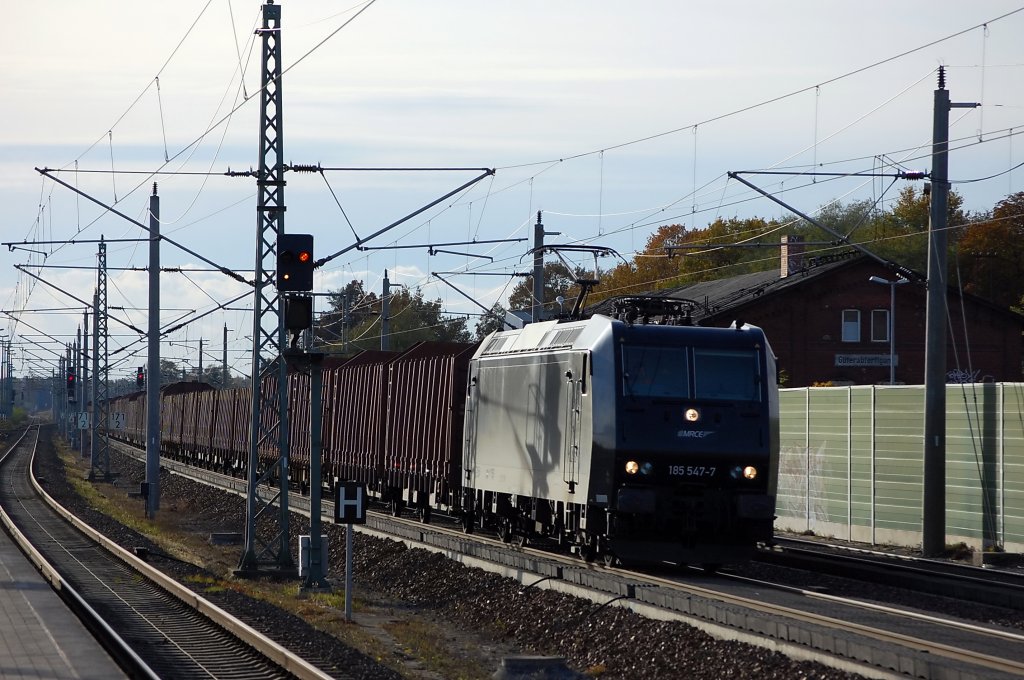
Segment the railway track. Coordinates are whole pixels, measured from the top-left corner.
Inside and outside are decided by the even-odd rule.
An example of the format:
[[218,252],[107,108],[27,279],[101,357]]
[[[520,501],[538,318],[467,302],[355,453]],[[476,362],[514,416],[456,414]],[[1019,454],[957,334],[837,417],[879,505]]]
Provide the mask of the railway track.
[[[726,637],[777,648],[799,658],[810,658],[842,669],[878,677],[908,676],[926,678],[994,679],[1024,676],[1024,635],[1009,629],[958,620],[935,614],[762,581],[672,571],[654,575],[600,567],[533,549],[508,546],[497,540],[464,535],[461,531],[373,513],[365,527],[368,531],[404,541],[410,546],[440,552],[464,564],[481,567],[520,580],[525,594],[535,589],[550,589],[591,599],[602,607],[612,604],[626,607],[651,618],[681,620]],[[205,483],[243,494],[246,482],[167,461],[166,466]],[[295,494],[289,501],[295,512],[308,512],[308,498]],[[323,511],[331,515],[331,503],[325,500]]]
[[1024,611],[1024,573],[1018,571],[987,569],[952,562],[895,555],[878,551],[858,550],[791,538],[777,538],[775,549],[761,552],[757,557],[759,562],[875,583],[880,583],[916,592],[961,600],[972,603],[996,606]]
[[330,677],[148,566],[78,522],[78,526],[69,523],[30,474],[31,460],[39,444],[38,429],[33,429],[14,446],[0,462],[0,504],[7,527],[54,586],[84,616],[89,616],[89,625],[131,676],[143,678],[240,678],[266,680],[297,678],[323,679]]

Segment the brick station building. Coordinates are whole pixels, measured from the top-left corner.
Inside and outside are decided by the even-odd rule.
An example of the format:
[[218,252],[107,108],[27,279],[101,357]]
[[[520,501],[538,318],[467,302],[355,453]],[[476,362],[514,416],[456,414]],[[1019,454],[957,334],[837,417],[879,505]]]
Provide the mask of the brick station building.
[[[923,384],[925,367],[926,285],[923,276],[907,276],[908,282],[892,286],[885,283],[901,278],[896,269],[854,250],[817,258],[803,258],[801,242],[784,237],[780,269],[736,276],[658,292],[656,295],[691,301],[693,323],[703,326],[727,326],[735,320],[763,327],[778,357],[785,387],[800,387],[823,383],[838,385],[890,383],[890,314],[895,317],[895,383],[900,384]],[[1024,316],[950,287],[947,296],[948,315],[947,382],[1014,382],[1022,380]],[[895,310],[890,309],[891,295],[895,295]]]

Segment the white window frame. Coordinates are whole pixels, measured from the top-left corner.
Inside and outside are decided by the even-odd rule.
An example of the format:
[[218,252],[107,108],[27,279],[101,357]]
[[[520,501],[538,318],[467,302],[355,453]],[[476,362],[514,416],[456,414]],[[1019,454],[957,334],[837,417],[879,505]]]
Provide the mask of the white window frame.
[[[843,309],[841,315],[841,340],[845,343],[857,343],[861,342],[861,314],[859,309]],[[847,320],[848,314],[855,317],[855,320]]]
[[[887,343],[890,339],[890,311],[887,309],[873,309],[871,312],[871,341],[877,343]],[[884,326],[880,329],[876,323],[876,316],[882,315],[884,319]],[[879,329],[881,332],[882,337],[879,337]]]

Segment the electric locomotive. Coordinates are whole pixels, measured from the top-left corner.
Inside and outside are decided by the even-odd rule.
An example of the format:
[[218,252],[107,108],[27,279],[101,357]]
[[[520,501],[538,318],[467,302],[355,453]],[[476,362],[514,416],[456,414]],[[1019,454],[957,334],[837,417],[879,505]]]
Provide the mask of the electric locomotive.
[[568,545],[586,559],[600,558],[607,563],[689,563],[714,568],[723,563],[748,559],[758,544],[772,540],[779,445],[776,360],[761,328],[743,324],[722,328],[651,324],[596,315],[581,321],[535,323],[518,330],[496,332],[483,341],[470,362],[463,457],[465,527],[493,525],[510,542],[545,539]]

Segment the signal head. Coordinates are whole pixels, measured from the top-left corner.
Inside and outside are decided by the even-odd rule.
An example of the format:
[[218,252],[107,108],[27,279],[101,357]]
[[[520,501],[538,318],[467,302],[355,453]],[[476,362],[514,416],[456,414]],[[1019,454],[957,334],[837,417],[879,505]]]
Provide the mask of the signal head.
[[286,292],[304,292],[313,290],[313,236],[308,234],[279,234],[277,242],[277,261],[276,284],[279,291]]

